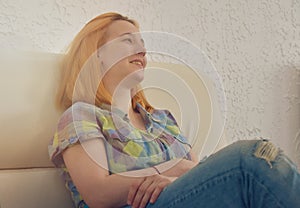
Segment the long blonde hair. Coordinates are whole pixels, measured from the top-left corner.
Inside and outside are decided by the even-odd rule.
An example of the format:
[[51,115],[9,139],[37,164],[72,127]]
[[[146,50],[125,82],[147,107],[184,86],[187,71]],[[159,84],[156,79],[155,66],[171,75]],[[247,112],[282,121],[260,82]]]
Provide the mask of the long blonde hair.
[[[57,94],[57,106],[62,109],[68,109],[74,102],[81,101],[90,103],[100,107],[101,103],[111,104],[112,100],[112,96],[105,88],[103,82],[99,83],[99,79],[102,77],[98,59],[96,55],[98,48],[105,44],[107,27],[113,22],[119,20],[128,21],[138,28],[138,22],[120,14],[111,12],[100,15],[88,22],[75,37],[69,46],[62,63],[60,83]],[[132,99],[132,103],[133,109],[136,109],[136,103],[139,102],[148,112],[154,109],[148,102],[144,94],[143,90],[138,90]]]

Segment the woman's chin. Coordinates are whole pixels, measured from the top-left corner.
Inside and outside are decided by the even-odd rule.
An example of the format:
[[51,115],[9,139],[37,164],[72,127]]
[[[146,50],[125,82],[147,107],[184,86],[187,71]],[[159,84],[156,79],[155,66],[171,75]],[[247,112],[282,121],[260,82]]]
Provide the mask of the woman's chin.
[[137,79],[136,80],[140,82],[143,81],[144,77],[144,69],[142,68],[138,70],[139,71],[134,72],[133,77]]
[[141,69],[137,70],[133,72],[128,75],[121,81],[121,85],[126,86],[130,88],[134,87],[139,84],[144,80],[144,69]]
[[144,80],[144,71],[142,70],[141,70],[134,72],[134,73],[131,77],[130,75],[130,80],[133,85],[136,85],[140,83]]

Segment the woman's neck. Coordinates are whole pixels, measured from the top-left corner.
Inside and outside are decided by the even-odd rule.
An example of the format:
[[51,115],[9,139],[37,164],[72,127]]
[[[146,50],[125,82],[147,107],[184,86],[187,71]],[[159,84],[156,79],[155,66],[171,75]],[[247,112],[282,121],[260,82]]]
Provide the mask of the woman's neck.
[[117,86],[119,87],[115,88],[112,99],[112,106],[117,108],[121,110],[128,115],[129,115],[129,110],[133,109],[132,108],[131,99],[131,89],[125,88],[127,87]]

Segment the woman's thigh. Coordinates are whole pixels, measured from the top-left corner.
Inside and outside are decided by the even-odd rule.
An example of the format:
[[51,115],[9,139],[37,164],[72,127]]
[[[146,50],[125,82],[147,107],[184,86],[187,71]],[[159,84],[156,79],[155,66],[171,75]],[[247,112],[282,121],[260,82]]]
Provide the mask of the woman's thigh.
[[214,154],[202,161],[194,168],[167,187],[160,195],[157,201],[153,204],[148,204],[147,208],[159,208],[192,207],[240,207],[300,207],[300,177],[294,166],[289,159],[268,142],[260,140],[245,140],[234,143]]

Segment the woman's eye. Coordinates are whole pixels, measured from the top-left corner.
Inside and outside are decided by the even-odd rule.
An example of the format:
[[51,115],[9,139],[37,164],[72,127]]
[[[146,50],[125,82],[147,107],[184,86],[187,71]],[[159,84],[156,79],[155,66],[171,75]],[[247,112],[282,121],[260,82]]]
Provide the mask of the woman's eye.
[[127,38],[123,40],[124,42],[133,43],[133,40],[131,38]]

